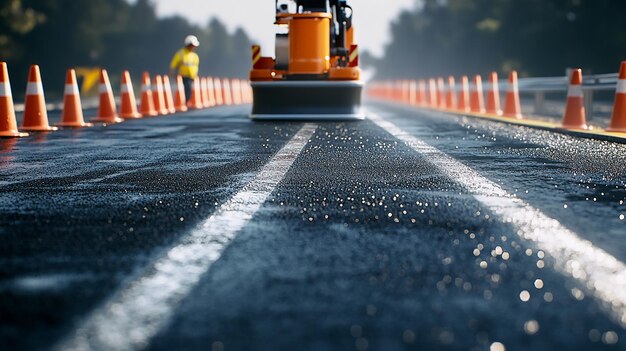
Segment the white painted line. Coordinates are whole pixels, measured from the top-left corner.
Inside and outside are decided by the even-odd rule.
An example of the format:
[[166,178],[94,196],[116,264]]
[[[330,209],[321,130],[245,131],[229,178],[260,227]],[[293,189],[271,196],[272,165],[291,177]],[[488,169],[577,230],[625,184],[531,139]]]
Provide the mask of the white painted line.
[[580,282],[609,312],[616,321],[626,328],[626,265],[605,251],[595,246],[590,241],[583,239],[573,232],[563,226],[556,220],[549,217],[537,209],[510,194],[495,183],[487,179],[467,166],[404,131],[392,123],[374,114],[368,114],[372,121],[425,157],[428,161],[452,180],[460,184],[484,206],[499,217],[502,222],[510,224],[517,229],[517,235],[523,239],[533,243],[539,248],[554,258],[557,271]]
[[177,244],[155,260],[143,274],[133,279],[99,308],[89,315],[80,327],[54,348],[57,350],[134,350],[146,348],[151,340],[170,320],[177,306],[205,274],[239,232],[252,218],[265,202],[286,174],[318,127],[313,124],[306,124],[260,171],[252,181],[223,205],[212,215],[191,232],[180,239]]

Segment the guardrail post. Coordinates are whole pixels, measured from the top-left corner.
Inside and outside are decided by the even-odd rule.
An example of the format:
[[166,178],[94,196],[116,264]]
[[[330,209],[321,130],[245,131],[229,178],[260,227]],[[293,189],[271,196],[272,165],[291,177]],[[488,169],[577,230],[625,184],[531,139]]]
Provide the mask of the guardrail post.
[[543,92],[536,92],[534,95],[534,113],[537,114],[542,114],[545,109],[545,93]]

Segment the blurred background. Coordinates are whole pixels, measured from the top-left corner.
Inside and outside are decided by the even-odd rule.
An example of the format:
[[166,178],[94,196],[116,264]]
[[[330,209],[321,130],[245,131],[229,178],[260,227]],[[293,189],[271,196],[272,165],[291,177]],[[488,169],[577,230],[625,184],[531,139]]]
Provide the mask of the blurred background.
[[[586,74],[616,72],[620,61],[626,58],[626,27],[622,21],[626,16],[626,0],[352,0],[363,63],[367,70],[378,78],[426,77],[475,73],[485,74],[494,70],[504,73],[516,68],[522,76],[564,76],[566,67],[582,67]],[[182,46],[182,39],[189,34],[196,34],[202,43],[199,51],[202,61],[202,74],[246,78],[250,63],[250,44],[261,43],[267,56],[273,54],[273,0],[0,0],[0,59],[8,62],[15,95],[24,89],[28,65],[35,63],[41,65],[46,92],[61,91],[66,69],[70,67],[106,67],[115,76],[124,69],[129,69],[135,77],[141,72],[164,73],[174,52]]]

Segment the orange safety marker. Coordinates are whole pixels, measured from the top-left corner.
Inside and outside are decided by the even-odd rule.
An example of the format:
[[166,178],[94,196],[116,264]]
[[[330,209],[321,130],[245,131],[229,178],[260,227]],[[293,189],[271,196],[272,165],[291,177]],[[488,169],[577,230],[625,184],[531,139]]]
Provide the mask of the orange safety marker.
[[120,89],[121,95],[120,117],[127,119],[135,119],[143,117],[138,111],[135,95],[129,71],[124,71],[122,75],[122,80]]
[[81,128],[94,126],[90,123],[85,123],[84,118],[78,84],[77,81],[75,69],[69,69],[66,75],[66,79],[64,97],[64,106],[62,114],[61,122],[56,126],[70,128]]
[[470,106],[471,112],[485,114],[485,108],[484,95],[482,83],[482,78],[480,75],[476,75],[473,82],[472,87],[470,101]]
[[100,87],[99,85],[100,98],[98,114],[96,118],[92,119],[92,122],[108,124],[112,124],[119,123],[125,121],[119,117],[116,111],[116,105],[114,96],[112,90],[107,71],[103,69],[100,74]]
[[199,79],[198,77],[194,79],[194,84],[193,86],[190,100],[187,103],[188,108],[193,109],[200,109],[204,108],[204,105],[202,101],[202,95],[200,81],[200,77]]
[[411,80],[409,83],[409,103],[412,107],[413,106],[417,105],[417,83],[415,80]]
[[456,88],[456,84],[455,79],[453,76],[449,76],[448,79],[448,88],[446,96],[446,105],[449,111],[450,110],[455,110],[457,109]]
[[490,88],[488,93],[487,102],[486,113],[494,115],[501,116],[502,112],[500,105],[500,98],[499,87],[498,76],[497,72],[492,72],[490,76]]
[[217,105],[216,101],[215,88],[214,80],[212,77],[208,77],[207,80],[207,85],[208,97],[210,105],[210,107],[213,107]]
[[28,133],[20,133],[18,129],[14,105],[7,64],[4,62],[0,62],[0,138],[16,138],[28,136]]
[[428,106],[435,109],[438,107],[437,92],[437,83],[435,79],[430,79],[429,82],[429,97]]
[[153,96],[152,91],[151,80],[149,72],[144,72],[142,79],[142,94],[140,112],[143,117],[153,117],[158,116],[159,113],[155,109]]
[[203,107],[206,108],[211,107],[210,104],[208,92],[208,86],[206,77],[202,77],[200,80],[201,90],[201,95]]
[[176,79],[174,98],[174,104],[177,112],[184,112],[188,111],[188,107],[186,105],[186,98],[184,85],[182,76],[178,75]]
[[461,83],[461,89],[458,96],[458,100],[457,104],[458,106],[457,110],[466,113],[471,112],[470,103],[469,80],[468,76],[462,76]]
[[224,104],[223,95],[223,88],[220,79],[216,78],[214,78],[214,83],[216,99],[216,106],[220,106]]
[[446,95],[446,91],[445,82],[443,78],[439,78],[437,81],[438,93],[437,100],[438,98],[438,105],[439,109],[443,110],[447,109]]
[[176,109],[174,104],[174,100],[173,96],[172,89],[168,75],[164,75],[163,78],[163,85],[165,98],[165,102],[166,108],[167,108],[169,113],[172,114],[176,113]]
[[[407,105],[410,101],[410,85],[408,81],[404,80],[403,80],[400,82],[401,86],[401,95],[402,93],[401,102],[403,103],[407,103]],[[233,83],[234,85],[234,81],[233,79]]]
[[241,85],[242,103],[244,104],[248,104],[251,102],[250,100],[248,88],[248,82],[243,80],[241,81]]
[[224,78],[223,81],[224,102],[225,105],[232,105],[232,95],[231,86],[229,80],[226,78]]
[[607,130],[611,132],[621,132],[626,133],[626,61],[622,61],[620,68],[619,77],[616,89],[616,93],[610,126]]
[[521,119],[523,118],[521,110],[521,106],[519,94],[518,79],[518,75],[516,71],[512,71],[509,76],[509,84],[507,88],[506,98],[505,103],[505,109],[503,115],[506,117]]
[[586,122],[586,117],[584,103],[584,96],[582,88],[582,69],[573,69],[571,76],[570,84],[568,91],[567,101],[564,115],[562,123],[562,127],[566,129],[588,129]]
[[163,79],[161,75],[156,75],[154,79],[155,79],[155,83],[152,90],[154,106],[155,110],[157,111],[159,115],[165,115],[169,114],[169,110],[168,110],[166,105],[164,92],[163,85]]
[[419,106],[423,107],[427,107],[428,105],[428,99],[426,83],[424,80],[420,80],[418,84],[419,97],[418,102],[419,100]]
[[24,131],[41,132],[58,130],[58,127],[51,127],[49,123],[43,87],[39,67],[40,66],[34,65],[30,69],[26,92],[25,105],[22,128]]

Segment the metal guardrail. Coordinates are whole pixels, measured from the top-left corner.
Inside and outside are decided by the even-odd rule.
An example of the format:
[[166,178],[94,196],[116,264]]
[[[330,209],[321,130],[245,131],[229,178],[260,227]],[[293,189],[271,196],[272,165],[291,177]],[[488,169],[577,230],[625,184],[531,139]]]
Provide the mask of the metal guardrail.
[[[545,98],[546,93],[567,92],[569,84],[569,69],[565,76],[557,77],[522,78],[518,81],[520,93],[527,94],[533,94],[535,99],[534,106],[534,112],[540,114],[544,109],[546,99]],[[593,110],[594,92],[601,91],[615,91],[618,80],[618,73],[611,74],[591,75],[583,77],[583,83],[582,87],[584,94],[584,100],[588,119],[593,118]],[[503,81],[501,86],[506,86],[509,81]]]

